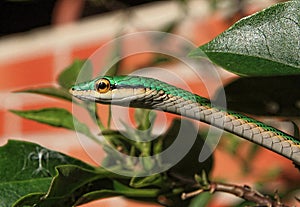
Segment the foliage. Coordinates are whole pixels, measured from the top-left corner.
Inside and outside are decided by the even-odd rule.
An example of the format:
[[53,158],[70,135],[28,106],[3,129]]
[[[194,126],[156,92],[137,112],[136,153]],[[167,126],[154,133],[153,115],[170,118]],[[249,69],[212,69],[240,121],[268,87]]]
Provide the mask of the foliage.
[[300,32],[299,27],[299,16],[300,6],[299,1],[289,1],[289,2],[278,4],[255,14],[240,20],[227,30],[211,41],[192,52],[189,56],[198,56],[204,53],[215,63],[230,71],[240,75],[263,76],[288,75],[300,74],[299,41]]
[[[105,138],[105,142],[99,142],[97,137],[92,134],[88,126],[66,110],[61,108],[48,108],[37,110],[20,111],[10,110],[19,116],[46,124],[71,130],[76,130],[97,142],[108,153],[102,164],[107,168],[92,166],[58,152],[52,151],[36,144],[19,141],[10,141],[0,149],[0,206],[74,206],[99,199],[121,195],[133,199],[159,203],[168,206],[205,206],[212,198],[211,194],[203,193],[193,199],[181,200],[182,192],[197,190],[200,183],[206,182],[211,175],[213,160],[211,156],[205,163],[198,163],[197,156],[204,142],[200,133],[197,138],[196,143],[189,153],[178,163],[167,171],[146,177],[133,177],[117,175],[105,169],[117,167],[121,171],[133,171],[137,168],[130,157],[124,162],[115,154],[113,149],[121,150],[123,154],[138,156],[148,156],[160,153],[171,144],[178,133],[179,124],[189,131],[197,131],[189,121],[180,121],[175,119],[166,132],[152,141],[142,142],[127,139],[124,134],[130,135],[138,140],[143,140],[138,130],[150,129],[148,136],[152,136],[150,120],[155,120],[155,116],[147,110],[136,109],[135,116],[136,129],[126,125],[125,131],[117,131],[103,124],[101,117],[93,118],[98,106],[73,100],[75,104],[85,109],[101,130]],[[299,11],[300,1],[291,1],[286,3],[276,5],[247,18],[243,19],[212,41],[191,52],[191,56],[197,57],[206,55],[215,63],[232,72],[250,76],[259,76],[254,78],[243,78],[225,88],[229,102],[229,106],[234,109],[260,115],[270,115],[269,111],[258,110],[260,106],[261,97],[275,97],[274,101],[286,110],[280,110],[280,116],[291,116],[290,104],[295,105],[293,97],[297,97],[297,92],[292,89],[299,88],[298,75],[293,84],[287,84],[285,91],[292,90],[293,94],[286,98],[279,96],[286,94],[278,92],[276,96],[272,95],[272,90],[279,81],[286,79],[283,75],[300,74],[299,43]],[[76,60],[73,64],[60,74],[58,80],[59,87],[54,87],[27,89],[19,92],[32,93],[54,97],[71,103],[72,99],[68,92],[69,87],[74,84],[82,66],[87,67],[89,71],[84,78],[89,79],[92,73],[92,67],[89,62]],[[249,83],[257,83],[256,94],[257,98],[253,97],[253,103],[242,101],[246,99],[238,96],[248,94]],[[139,169],[150,171],[155,165],[166,164],[164,160],[157,159],[154,163],[142,163]],[[234,155],[239,143],[234,142],[234,146],[229,149]],[[118,71],[118,64],[111,73],[115,75]],[[157,64],[160,57],[155,57],[152,63]],[[281,75],[272,79],[260,76],[272,76]],[[249,156],[257,150],[253,149],[249,151]],[[281,100],[285,100],[285,106]],[[266,87],[271,85],[270,90]]]

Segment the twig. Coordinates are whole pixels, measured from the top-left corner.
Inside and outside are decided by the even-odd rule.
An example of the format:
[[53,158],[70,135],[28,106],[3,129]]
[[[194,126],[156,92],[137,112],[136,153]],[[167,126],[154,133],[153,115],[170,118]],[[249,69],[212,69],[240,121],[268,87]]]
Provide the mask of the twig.
[[211,183],[198,190],[188,193],[183,193],[181,197],[184,200],[195,196],[198,195],[203,192],[208,191],[212,193],[217,192],[223,192],[232,194],[244,199],[255,203],[260,206],[275,207],[289,207],[281,202],[277,192],[276,191],[274,198],[264,195],[254,190],[250,187],[246,185],[242,186],[235,185],[231,184],[219,183],[215,182],[211,182]]

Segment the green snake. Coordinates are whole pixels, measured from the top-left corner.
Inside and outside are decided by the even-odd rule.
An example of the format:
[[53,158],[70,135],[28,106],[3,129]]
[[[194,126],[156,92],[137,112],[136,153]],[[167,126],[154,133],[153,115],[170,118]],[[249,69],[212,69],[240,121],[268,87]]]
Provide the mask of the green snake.
[[93,101],[98,103],[119,105],[129,107],[155,109],[184,116],[190,118],[207,123],[218,128],[225,130],[271,150],[293,161],[296,165],[300,166],[300,141],[293,137],[273,127],[267,125],[261,122],[237,112],[225,110],[220,107],[213,106],[210,100],[156,79],[137,76],[102,76],[87,82],[80,83],[74,86],[70,89],[70,93],[74,96],[85,101]]

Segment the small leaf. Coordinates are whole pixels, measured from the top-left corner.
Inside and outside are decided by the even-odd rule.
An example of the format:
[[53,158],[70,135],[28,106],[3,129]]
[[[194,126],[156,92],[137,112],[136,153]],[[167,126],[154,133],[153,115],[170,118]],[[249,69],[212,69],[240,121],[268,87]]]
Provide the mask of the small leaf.
[[[62,72],[61,73],[58,77],[58,82],[61,87],[67,90],[68,90],[77,82],[81,82],[86,81],[91,79],[92,75],[92,70],[93,70],[91,62],[87,60],[75,60],[71,66],[70,66]],[[80,71],[84,70],[83,71],[83,72]]]
[[190,56],[201,56],[202,51],[215,63],[232,72],[241,75],[264,76],[277,75],[300,74],[300,47],[299,43],[300,31],[300,1],[296,0],[278,4],[239,21],[226,31],[211,41],[192,52]]
[[[55,168],[57,165],[68,164],[74,164],[90,169],[94,168],[76,159],[67,156],[61,153],[50,150],[36,144],[22,141],[9,140],[8,143],[0,148],[0,206],[10,206],[18,200],[27,195],[32,194],[39,194],[44,195],[47,191],[50,185],[52,178],[56,173]],[[34,196],[29,199],[33,199]]]
[[13,110],[9,110],[13,113],[24,118],[36,121],[42,123],[57,127],[60,127],[68,129],[77,131],[84,134],[98,142],[98,139],[94,137],[94,136],[90,131],[86,124],[80,122],[68,111],[64,109],[60,108],[43,108],[45,109],[37,110],[29,110],[25,111]]
[[146,177],[133,177],[131,180],[129,185],[135,188],[139,188],[153,186],[161,186],[163,181],[164,181],[162,175],[160,174],[153,174],[155,175],[150,175]]
[[65,90],[61,88],[49,87],[44,87],[42,88],[28,89],[17,91],[15,92],[28,93],[33,93],[38,94],[45,95],[70,101],[72,102],[72,96]]

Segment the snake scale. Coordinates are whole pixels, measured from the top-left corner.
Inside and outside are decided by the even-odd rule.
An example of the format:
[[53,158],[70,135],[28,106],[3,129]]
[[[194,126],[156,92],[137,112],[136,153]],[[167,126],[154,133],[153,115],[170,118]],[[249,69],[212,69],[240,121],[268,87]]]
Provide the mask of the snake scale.
[[225,130],[271,150],[293,161],[296,165],[300,166],[300,141],[294,137],[254,119],[240,113],[223,109],[220,107],[213,106],[210,100],[156,79],[138,76],[102,76],[87,82],[80,83],[74,86],[70,89],[70,93],[74,96],[85,101],[92,101],[105,104],[113,104],[128,107],[155,109],[184,116],[190,118],[207,123],[218,128]]

